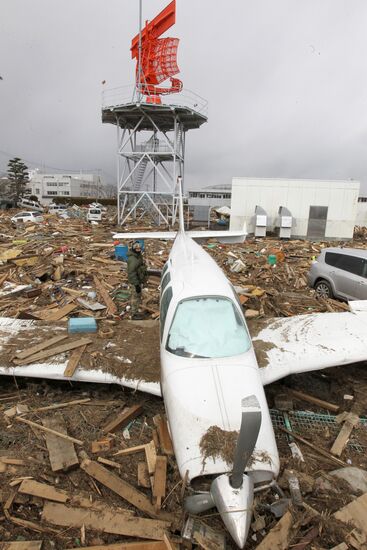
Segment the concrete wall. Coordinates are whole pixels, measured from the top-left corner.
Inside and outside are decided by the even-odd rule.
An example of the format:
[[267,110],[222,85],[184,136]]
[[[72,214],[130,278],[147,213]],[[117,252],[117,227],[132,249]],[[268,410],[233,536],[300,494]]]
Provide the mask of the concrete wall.
[[292,237],[306,237],[307,231],[310,206],[328,206],[328,214],[325,235],[325,239],[352,239],[357,213],[357,208],[360,183],[356,181],[302,180],[235,177],[232,181],[231,220],[230,229],[240,229],[246,220],[249,234],[254,232],[254,215],[256,204],[264,208],[268,215],[268,231],[274,230],[279,206],[285,206],[290,210],[293,216]]

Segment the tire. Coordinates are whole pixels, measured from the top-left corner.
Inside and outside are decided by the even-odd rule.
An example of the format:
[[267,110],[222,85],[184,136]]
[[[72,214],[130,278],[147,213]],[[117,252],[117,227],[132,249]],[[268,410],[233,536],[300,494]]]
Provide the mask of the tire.
[[314,287],[317,295],[321,298],[327,299],[328,298],[333,298],[333,293],[332,288],[329,282],[323,279],[320,279],[315,285]]

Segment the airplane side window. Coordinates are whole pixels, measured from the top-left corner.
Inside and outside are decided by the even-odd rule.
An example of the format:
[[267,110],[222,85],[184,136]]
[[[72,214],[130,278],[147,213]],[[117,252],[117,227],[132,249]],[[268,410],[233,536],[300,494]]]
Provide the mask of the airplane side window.
[[166,273],[169,266],[168,261],[167,261],[164,266],[162,271],[161,278],[162,280],[164,277],[165,273]]
[[169,332],[166,349],[173,354],[184,357],[213,358],[229,357],[244,353],[250,349],[251,343],[249,336],[243,321],[237,311],[231,299],[216,296],[183,300],[178,306],[172,323]]
[[162,340],[165,322],[165,321],[168,309],[173,295],[172,291],[172,287],[168,287],[166,291],[164,292],[161,300],[160,313],[160,336]]
[[162,295],[165,289],[171,280],[171,276],[169,271],[167,272],[166,272],[162,280],[161,287],[161,295]]

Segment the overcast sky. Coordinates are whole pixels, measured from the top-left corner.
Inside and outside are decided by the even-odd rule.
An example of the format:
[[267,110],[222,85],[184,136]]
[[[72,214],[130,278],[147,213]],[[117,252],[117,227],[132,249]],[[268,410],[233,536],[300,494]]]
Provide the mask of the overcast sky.
[[[231,182],[232,176],[290,177],[298,178],[357,179],[361,181],[363,193],[367,194],[367,61],[367,1],[362,0],[231,0],[222,3],[210,0],[177,0],[177,22],[168,35],[180,37],[179,56],[180,75],[185,87],[205,97],[209,103],[209,120],[202,128],[188,132],[186,155],[186,188]],[[116,138],[115,126],[101,124],[101,90],[133,83],[134,67],[129,51],[131,40],[138,30],[138,0],[0,0],[0,99],[0,171],[5,170],[9,156],[21,156],[29,165],[78,170],[101,169],[110,182],[114,181]],[[143,0],[144,19],[151,19],[167,4],[168,0]]]

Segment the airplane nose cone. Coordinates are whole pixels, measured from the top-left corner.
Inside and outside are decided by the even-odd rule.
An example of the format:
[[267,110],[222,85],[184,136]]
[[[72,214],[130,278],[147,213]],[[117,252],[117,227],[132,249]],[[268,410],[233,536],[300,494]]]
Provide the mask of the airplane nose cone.
[[211,488],[211,493],[216,506],[228,531],[239,548],[244,548],[250,527],[252,516],[252,512],[254,488],[252,479],[245,475],[243,477],[243,485],[238,489],[233,489],[230,484],[228,473],[217,477],[212,483]]

